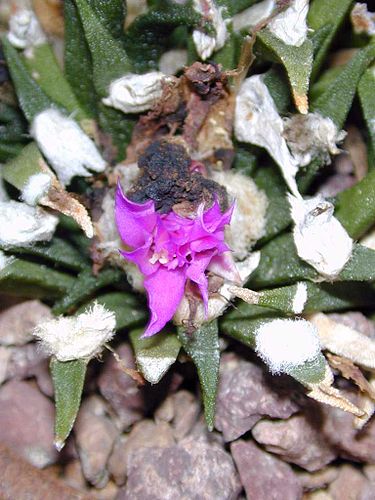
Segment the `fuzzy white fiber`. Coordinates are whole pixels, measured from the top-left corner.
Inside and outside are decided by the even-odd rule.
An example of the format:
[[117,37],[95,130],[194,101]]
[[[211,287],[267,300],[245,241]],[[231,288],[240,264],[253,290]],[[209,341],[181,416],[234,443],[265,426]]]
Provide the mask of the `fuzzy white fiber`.
[[9,21],[9,31],[7,36],[10,43],[15,47],[21,49],[25,49],[40,45],[47,42],[46,36],[45,35],[34,12],[30,9],[20,9],[13,15],[11,17]]
[[269,367],[273,373],[279,373],[286,372],[292,368],[300,366],[306,362],[311,361],[318,356],[320,349],[320,344],[317,330],[313,324],[303,319],[298,320],[286,319],[277,319],[262,324],[255,333],[255,349],[257,353]]
[[297,284],[297,288],[292,304],[292,309],[295,314],[300,314],[302,313],[307,300],[307,287],[306,283],[300,282]]
[[352,252],[353,242],[344,228],[338,220],[333,216],[334,206],[320,195],[306,200],[289,195],[288,198],[291,209],[291,214],[295,225],[293,232],[294,241],[299,257],[315,268],[319,273],[328,278],[335,278],[343,268],[349,259]]
[[235,202],[235,207],[230,225],[226,229],[226,240],[232,251],[235,259],[242,260],[248,255],[252,246],[265,234],[266,220],[266,214],[268,206],[268,199],[265,193],[257,187],[254,181],[250,178],[239,173],[234,173],[230,171],[213,172],[213,179],[217,182],[225,187],[229,195]]
[[58,360],[63,362],[78,359],[89,359],[100,353],[104,344],[112,338],[115,332],[116,321],[114,313],[108,310],[102,305],[95,303],[91,308],[75,317],[61,317],[57,319],[53,319],[40,324],[33,330],[33,335],[39,339],[42,347],[49,354],[55,356]]
[[305,115],[297,114],[284,119],[284,136],[291,151],[300,166],[306,166],[316,157],[320,157],[326,164],[330,164],[330,155],[336,155],[341,152],[337,145],[346,137],[346,132],[338,129],[332,120],[317,113],[309,113]]
[[264,0],[255,4],[233,16],[232,20],[233,26],[234,31],[239,31],[243,29],[243,28],[256,26],[259,23],[269,17],[274,9],[276,4],[276,0]]
[[225,20],[223,19],[222,12],[223,8],[217,6],[214,0],[193,0],[193,6],[195,11],[208,19],[212,24],[215,30],[215,36],[209,35],[197,29],[193,31],[193,39],[197,52],[202,60],[206,60],[216,51],[222,48],[226,41],[228,33]]
[[42,173],[35,174],[29,177],[29,178],[22,190],[21,196],[23,201],[32,206],[36,205],[42,196],[43,196],[47,193],[51,185],[52,180],[50,175],[46,173]]
[[101,172],[105,170],[106,163],[100,154],[94,143],[84,132],[74,120],[66,116],[57,109],[49,108],[40,113],[34,118],[31,129],[31,133],[46,158],[55,171],[61,183],[65,185],[69,184],[71,180],[74,176],[79,176],[86,177],[92,174],[88,171]]
[[38,207],[33,207],[26,204],[11,200],[6,202],[0,202],[0,244],[6,248],[13,246],[22,246],[31,244],[40,241],[49,241],[53,235],[59,219],[54,215],[49,213]]
[[162,82],[170,80],[163,72],[154,71],[142,75],[136,74],[129,74],[115,80],[110,84],[109,91],[109,96],[102,100],[105,105],[118,109],[126,113],[139,113],[150,109],[161,96],[163,88]]
[[264,82],[262,75],[255,75],[244,80],[236,99],[235,117],[234,128],[236,138],[241,141],[257,145],[266,149],[280,167],[284,178],[290,190],[296,197],[300,196],[296,185],[295,176],[298,170],[298,164],[291,154],[283,136],[283,130],[284,126],[282,118],[279,115],[275,104]]
[[309,0],[292,0],[290,6],[275,17],[268,25],[269,30],[277,37],[282,40],[285,44],[295,46],[301,46],[307,38],[308,27],[307,26],[306,19],[309,7]]

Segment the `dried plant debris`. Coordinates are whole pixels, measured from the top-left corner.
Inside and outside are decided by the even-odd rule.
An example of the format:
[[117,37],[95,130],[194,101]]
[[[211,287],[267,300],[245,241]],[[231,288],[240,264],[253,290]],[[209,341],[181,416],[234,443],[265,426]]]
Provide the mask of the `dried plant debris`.
[[[299,478],[290,463],[315,473],[336,459],[375,460],[368,443],[373,435],[375,347],[373,322],[375,246],[374,103],[374,15],[368,4],[339,0],[240,1],[214,0],[132,2],[73,0],[14,0],[0,4],[2,37],[0,77],[0,287],[5,309],[0,316],[0,396],[9,410],[13,391],[17,409],[0,415],[6,426],[13,414],[24,425],[20,411],[23,399],[39,404],[51,425],[49,397],[55,393],[55,431],[40,432],[41,452],[25,430],[3,439],[38,467],[58,461],[53,443],[60,451],[66,442],[64,474],[90,498],[97,498],[96,489],[103,488],[103,498],[141,498],[145,495],[239,497],[242,483],[249,498],[299,497],[311,487],[333,496],[351,476],[350,467],[319,477]],[[271,461],[281,477],[269,474],[269,452],[279,455]],[[330,430],[340,423],[346,429],[337,440]],[[69,434],[76,432],[77,451],[70,450]],[[202,406],[193,393],[199,379]],[[242,437],[231,445],[232,458],[222,444]],[[292,429],[292,442],[287,442],[283,429]],[[151,437],[142,452],[142,432]],[[217,487],[218,475],[223,477],[224,490]],[[358,484],[371,482],[359,473]],[[289,390],[279,389],[286,379]],[[182,469],[194,471],[191,478]]]

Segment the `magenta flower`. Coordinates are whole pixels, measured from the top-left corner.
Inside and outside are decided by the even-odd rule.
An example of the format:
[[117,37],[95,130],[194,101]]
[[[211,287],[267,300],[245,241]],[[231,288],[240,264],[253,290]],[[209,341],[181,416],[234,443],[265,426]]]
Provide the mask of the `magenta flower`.
[[204,211],[204,206],[200,204],[196,218],[182,217],[173,212],[162,214],[156,213],[153,200],[142,204],[136,203],[126,198],[119,185],[116,195],[115,217],[118,230],[124,243],[133,250],[120,252],[124,258],[135,263],[145,277],[144,284],[147,293],[151,317],[143,336],[147,337],[158,333],[173,316],[183,296],[186,282],[190,280],[198,286],[207,313],[208,299],[208,282],[205,271],[210,270],[216,274],[236,282],[238,275],[228,247],[224,241],[224,226],[230,223],[233,207],[222,214],[217,199],[208,210]]

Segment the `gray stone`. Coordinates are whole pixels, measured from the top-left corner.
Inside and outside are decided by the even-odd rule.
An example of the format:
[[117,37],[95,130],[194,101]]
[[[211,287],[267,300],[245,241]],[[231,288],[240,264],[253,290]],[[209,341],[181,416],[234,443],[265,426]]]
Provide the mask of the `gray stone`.
[[241,486],[232,460],[229,454],[216,444],[210,444],[187,437],[178,444],[168,448],[160,448],[142,449],[132,455],[132,459],[128,464],[129,475],[126,487],[120,492],[116,500],[176,500],[189,500],[193,499],[200,500],[236,500],[241,490]]
[[[122,369],[118,362],[111,355],[106,361],[98,380],[99,388],[101,393],[115,411],[124,430],[134,423],[142,419],[143,417],[145,405],[142,393],[136,382],[127,374]],[[117,350],[118,354],[127,368],[135,368],[134,357],[131,349],[129,345],[124,343]]]
[[89,482],[99,488],[103,488],[107,483],[109,478],[109,474],[107,468],[107,463],[116,439],[118,435],[118,431],[115,425],[107,415],[107,408],[105,403],[99,396],[91,396],[83,402],[79,412],[75,426],[76,442],[84,476]]
[[261,449],[252,441],[239,440],[231,444],[231,449],[232,455],[240,475],[241,481],[245,489],[247,500],[298,500],[302,498],[302,487],[296,475],[290,466],[284,462]]
[[[299,414],[293,416],[286,420],[280,421],[265,419],[260,421],[253,427],[252,432],[253,436],[257,442],[265,447],[267,451],[277,454],[284,460],[298,465],[303,468],[311,472],[321,469],[337,457],[337,453],[317,428],[317,426],[303,415]],[[309,417],[314,418],[313,413]]]
[[4,384],[0,389],[0,442],[9,446],[22,456],[29,462],[38,468],[42,468],[54,463],[59,456],[53,445],[54,439],[54,408],[52,402],[40,393],[34,383],[13,380]]
[[273,418],[288,418],[299,409],[297,404],[292,401],[293,386],[288,387],[289,379],[285,386],[281,384],[287,379],[280,380],[279,376],[271,378],[262,367],[256,364],[242,359],[231,353],[222,355],[220,371],[220,379],[217,400],[215,427],[222,432],[226,441],[231,441],[238,438],[253,427],[264,415]]
[[52,314],[49,307],[37,300],[30,300],[12,306],[0,313],[0,344],[5,345],[21,346],[30,341],[33,337],[31,334],[32,330],[42,321],[44,321],[52,317]]
[[121,485],[125,483],[128,463],[132,460],[131,456],[141,448],[164,448],[172,446],[175,442],[173,435],[173,431],[170,425],[166,422],[155,423],[151,420],[142,420],[134,425],[130,433],[117,440],[116,444],[110,458],[108,467],[109,471],[115,480],[116,484]]

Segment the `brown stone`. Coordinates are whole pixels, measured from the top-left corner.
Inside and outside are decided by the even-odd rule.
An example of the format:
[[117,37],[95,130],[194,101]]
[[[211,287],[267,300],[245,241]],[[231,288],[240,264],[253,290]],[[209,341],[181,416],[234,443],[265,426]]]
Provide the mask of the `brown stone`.
[[84,476],[89,482],[99,488],[103,488],[107,484],[109,477],[107,469],[107,462],[113,448],[118,432],[115,425],[107,415],[107,410],[105,402],[99,396],[92,396],[85,400],[80,409],[75,427],[76,442]]
[[58,454],[53,445],[54,439],[54,408],[52,402],[40,393],[34,383],[13,380],[4,384],[0,389],[0,442],[12,448],[34,466],[42,468],[57,461]]
[[313,473],[305,472],[298,472],[296,473],[301,484],[304,490],[314,490],[326,487],[328,485],[336,479],[338,475],[339,469],[333,466],[329,466]]
[[302,488],[298,479],[290,466],[284,462],[261,449],[252,441],[247,441],[239,440],[231,444],[231,449],[232,455],[240,475],[241,481],[245,489],[247,500],[298,500],[302,498]]
[[31,332],[40,322],[53,317],[49,307],[37,300],[30,300],[12,306],[0,313],[0,344],[5,345],[21,346],[33,339]]
[[[123,429],[127,428],[132,424],[143,418],[144,408],[144,399],[140,389],[132,378],[122,370],[118,362],[111,356],[106,361],[98,380],[99,388],[101,393],[115,411],[121,423]],[[131,349],[129,345],[124,343],[117,350],[117,352],[127,368],[135,369],[134,357]]]
[[205,500],[234,500],[238,498],[241,488],[233,462],[229,454],[216,444],[210,444],[190,438],[186,438],[177,445],[166,448],[159,448],[141,449],[134,454],[129,464],[129,473],[126,486],[118,495],[117,500],[131,499],[136,500],[144,500],[148,499],[159,500],[173,499],[186,500],[194,499]]
[[364,496],[369,486],[371,486],[368,480],[360,471],[351,465],[345,464],[340,468],[338,476],[330,485],[328,489],[329,494],[331,495],[333,500],[372,500],[375,496],[375,489],[372,489],[373,496]]
[[[337,457],[337,452],[329,444],[319,430],[319,422],[315,425],[302,414],[292,416],[288,420],[281,421],[265,419],[260,421],[253,427],[252,432],[253,436],[257,442],[265,447],[267,451],[277,454],[284,460],[298,465],[303,468],[311,472],[321,469]],[[314,417],[313,413],[310,417]]]
[[47,471],[42,471],[34,467],[22,459],[16,454],[2,444],[0,444],[0,498],[8,500],[25,500],[30,499],[57,500],[90,500],[89,496],[65,485],[63,481],[58,480]]
[[132,460],[132,455],[138,450],[142,448],[164,448],[172,446],[175,442],[172,429],[169,424],[165,422],[155,423],[151,420],[142,420],[134,425],[130,433],[117,441],[109,461],[109,471],[118,485],[124,484],[127,474],[128,465]]
[[273,418],[288,418],[298,410],[298,406],[291,399],[295,390],[292,382],[288,378],[272,377],[266,373],[263,367],[254,363],[242,359],[232,353],[222,355],[220,371],[220,379],[217,400],[215,427],[222,432],[226,441],[231,441],[238,438],[253,427],[264,415]]
[[[322,427],[322,433],[329,444],[337,448],[341,457],[346,458],[353,459],[360,462],[366,462],[375,463],[375,419],[373,418],[367,423],[363,429],[359,430],[355,429],[353,425],[353,416],[339,409],[326,406],[321,406],[324,415]],[[348,391],[342,391],[352,402],[356,403],[356,398]]]

